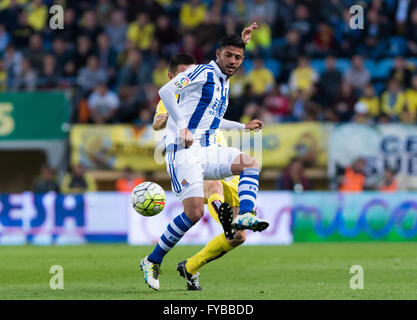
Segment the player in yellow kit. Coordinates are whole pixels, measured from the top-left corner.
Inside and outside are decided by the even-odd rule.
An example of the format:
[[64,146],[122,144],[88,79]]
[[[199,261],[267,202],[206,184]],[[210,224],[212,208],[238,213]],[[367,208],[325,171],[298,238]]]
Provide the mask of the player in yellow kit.
[[[235,176],[232,180],[228,181],[223,180],[217,181],[212,180],[208,181],[204,181],[204,191],[210,215],[223,226],[224,232],[211,240],[205,247],[192,257],[185,260],[178,264],[177,269],[186,281],[188,290],[201,290],[198,280],[199,275],[198,270],[207,263],[222,256],[244,242],[246,238],[246,232],[232,229],[231,224],[232,220],[239,212],[239,205],[238,190],[239,176]],[[174,78],[177,74],[186,70],[196,62],[193,57],[187,54],[178,54],[170,60],[168,75],[170,79]],[[159,101],[153,123],[153,129],[158,130],[165,128],[168,118],[168,114],[162,102],[163,101]],[[257,28],[256,22],[242,32],[242,38],[248,44],[251,32]],[[216,136],[217,143],[227,146],[227,142],[222,133],[218,132]]]

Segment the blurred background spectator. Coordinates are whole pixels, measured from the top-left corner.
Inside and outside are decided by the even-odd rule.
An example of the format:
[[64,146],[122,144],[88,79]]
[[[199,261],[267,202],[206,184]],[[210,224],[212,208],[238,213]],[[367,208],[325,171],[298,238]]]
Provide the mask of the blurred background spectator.
[[316,71],[312,67],[311,69],[310,60],[305,56],[301,56],[298,60],[298,64],[296,68],[291,72],[289,80],[289,85],[292,95],[299,91],[304,92],[309,96],[311,92],[313,85],[318,79],[318,75]]
[[370,75],[369,71],[364,68],[363,56],[358,55],[352,56],[351,64],[351,68],[348,69],[344,75],[344,81],[350,85],[354,89],[357,94],[360,94],[363,88],[370,80]]
[[99,83],[95,88],[93,92],[88,99],[88,110],[90,115],[89,122],[100,124],[113,122],[120,103],[117,94],[110,91],[105,83]]
[[254,66],[252,70],[248,73],[246,82],[252,86],[253,90],[256,95],[263,95],[271,90],[274,83],[274,77],[271,71],[264,66],[263,60],[258,58],[254,60]]
[[87,60],[87,65],[79,70],[77,82],[81,88],[83,92],[88,93],[96,86],[100,83],[107,82],[108,74],[100,66],[98,57],[95,55],[90,55]]
[[40,172],[40,176],[35,179],[33,186],[33,192],[44,193],[51,191],[53,191],[59,193],[60,189],[56,179],[54,170],[50,167],[47,165],[43,165]]
[[303,168],[303,164],[301,160],[295,158],[291,160],[291,161],[287,168],[283,172],[281,176],[277,182],[277,190],[287,190],[297,192],[301,192],[306,191],[311,189],[311,185],[307,178],[304,175]]
[[25,58],[21,60],[21,65],[17,74],[15,75],[13,85],[13,89],[15,90],[28,91],[32,91],[36,88],[37,84],[37,76],[36,72],[32,69],[30,61]]
[[10,35],[7,30],[3,24],[0,24],[0,53],[2,54],[5,50],[10,41]]
[[366,181],[365,172],[366,161],[362,158],[357,158],[352,164],[352,165],[340,170],[339,174],[342,173],[341,177],[339,179],[339,191],[344,192],[360,192],[364,190]]
[[394,169],[390,168],[386,168],[381,183],[379,187],[379,190],[383,192],[394,192],[398,191],[398,183],[395,176],[396,174]]
[[352,119],[354,106],[357,100],[357,97],[351,85],[348,81],[343,81],[340,87],[339,92],[335,99],[334,104],[334,110],[338,118],[338,121],[343,122],[347,122]]
[[127,31],[128,27],[123,11],[119,10],[116,10],[111,13],[109,21],[105,28],[105,32],[109,39],[110,47],[114,49],[118,53],[123,51],[127,35]]
[[325,104],[331,104],[336,97],[341,85],[342,81],[342,73],[337,69],[336,64],[336,57],[328,55],[325,59],[325,68],[324,72],[320,75],[320,83],[322,87],[322,93],[325,99]]
[[206,14],[207,9],[207,5],[199,0],[190,0],[189,3],[185,2],[181,6],[179,15],[179,19],[180,25],[183,31],[186,31],[199,26],[203,21]]
[[153,40],[155,28],[154,24],[149,20],[149,15],[145,12],[140,12],[137,16],[135,21],[130,23],[127,32],[127,39],[133,43],[138,48],[143,51],[149,50],[150,47]]
[[388,83],[388,87],[386,91],[383,92],[381,99],[381,111],[385,114],[390,117],[390,119],[395,121],[398,120],[400,115],[403,111],[405,106],[406,98],[405,94],[403,91],[399,81],[395,79],[391,79]]
[[121,178],[117,179],[116,184],[116,190],[120,192],[124,192],[128,193],[132,191],[135,187],[141,183],[145,182],[145,180],[143,177],[139,177],[135,174],[131,168],[128,167],[123,170],[123,174]]
[[61,185],[61,193],[82,193],[90,191],[96,191],[97,189],[96,184],[94,180],[89,173],[85,171],[84,167],[80,164],[73,166],[71,171],[66,174],[63,179]]

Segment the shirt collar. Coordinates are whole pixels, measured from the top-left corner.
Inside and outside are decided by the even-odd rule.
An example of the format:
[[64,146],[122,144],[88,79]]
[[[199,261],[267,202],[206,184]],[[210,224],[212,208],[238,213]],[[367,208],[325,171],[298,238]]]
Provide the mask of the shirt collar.
[[214,69],[216,73],[216,75],[220,77],[225,81],[227,80],[227,76],[223,73],[217,64],[214,60],[211,60],[209,64],[214,67]]

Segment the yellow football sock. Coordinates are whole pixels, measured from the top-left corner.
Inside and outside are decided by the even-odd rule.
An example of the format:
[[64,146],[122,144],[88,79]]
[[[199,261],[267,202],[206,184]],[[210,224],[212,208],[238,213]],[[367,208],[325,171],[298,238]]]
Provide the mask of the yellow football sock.
[[220,257],[226,253],[234,249],[227,241],[224,232],[214,238],[208,242],[206,246],[195,255],[187,260],[186,264],[186,268],[189,273],[194,274],[203,266],[209,262]]
[[219,224],[220,222],[218,216],[218,214],[216,210],[213,206],[212,202],[217,201],[224,202],[224,197],[217,193],[213,193],[208,199],[207,202],[209,213],[213,219],[215,219]]

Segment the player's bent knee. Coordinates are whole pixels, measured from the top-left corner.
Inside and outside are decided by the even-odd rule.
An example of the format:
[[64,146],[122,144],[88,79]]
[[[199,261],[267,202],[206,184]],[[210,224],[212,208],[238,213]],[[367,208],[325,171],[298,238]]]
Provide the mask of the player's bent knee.
[[252,161],[252,166],[248,167],[250,168],[254,168],[259,169],[260,167],[259,162],[254,158],[252,158],[253,162]]
[[203,217],[204,213],[204,207],[198,208],[200,207],[195,207],[197,208],[191,208],[185,212],[188,218],[194,223],[195,223],[201,219]]
[[195,223],[201,219],[201,218],[204,214],[204,199],[199,197],[191,197],[193,198],[188,198],[184,200],[183,201],[184,211],[188,218],[194,223]]
[[243,157],[244,157],[244,160],[242,161],[244,169],[245,168],[254,168],[259,169],[259,162],[253,157],[245,154]]
[[241,154],[240,156],[235,159],[233,163],[231,168],[233,174],[240,174],[244,169],[251,168],[259,169],[260,167],[259,162],[253,157],[246,154]]

